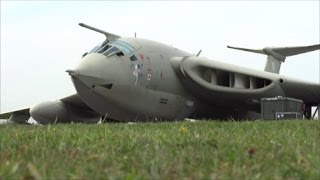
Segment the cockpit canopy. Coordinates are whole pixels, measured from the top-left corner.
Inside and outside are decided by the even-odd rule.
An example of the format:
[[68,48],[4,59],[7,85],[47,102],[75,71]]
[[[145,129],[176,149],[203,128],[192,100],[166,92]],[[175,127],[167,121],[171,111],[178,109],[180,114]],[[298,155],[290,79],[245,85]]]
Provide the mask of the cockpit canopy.
[[116,40],[109,43],[106,43],[106,41],[99,45],[93,48],[88,54],[93,53],[97,53],[105,55],[107,57],[109,57],[113,55],[122,56],[126,55],[130,56],[134,54],[135,48],[129,44],[123,41],[119,40]]

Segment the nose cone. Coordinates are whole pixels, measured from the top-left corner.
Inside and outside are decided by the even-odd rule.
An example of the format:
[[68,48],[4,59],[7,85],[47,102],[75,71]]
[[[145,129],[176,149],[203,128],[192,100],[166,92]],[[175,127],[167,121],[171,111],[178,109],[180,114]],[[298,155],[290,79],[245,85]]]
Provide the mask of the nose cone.
[[128,78],[131,78],[127,74],[126,69],[130,69],[129,68],[128,64],[116,55],[107,57],[103,55],[95,53],[90,53],[84,57],[78,67],[73,70],[68,71],[72,78],[73,83],[77,92],[81,99],[83,101],[89,106],[93,109],[100,114],[104,115],[108,114],[108,117],[117,119],[119,117],[123,117],[124,112],[118,102],[116,102],[118,97],[122,97],[123,96],[120,91],[124,89],[124,84],[128,84]]
[[67,71],[72,78],[76,78],[82,82],[87,86],[91,88],[92,86],[93,88],[96,84],[101,83],[105,80],[101,77],[103,77],[101,73],[102,68],[101,68],[104,64],[105,57],[99,54],[92,54],[85,56],[82,60],[82,61],[75,70],[67,70]]
[[115,69],[117,69],[116,67],[120,63],[116,62],[119,61],[115,56],[107,57],[103,55],[95,53],[91,53],[84,57],[81,61],[81,62],[76,69],[72,70],[66,70],[73,79],[75,78],[79,80],[83,83],[89,88],[93,88],[98,85],[103,85],[114,82],[113,75],[117,74],[116,73]]

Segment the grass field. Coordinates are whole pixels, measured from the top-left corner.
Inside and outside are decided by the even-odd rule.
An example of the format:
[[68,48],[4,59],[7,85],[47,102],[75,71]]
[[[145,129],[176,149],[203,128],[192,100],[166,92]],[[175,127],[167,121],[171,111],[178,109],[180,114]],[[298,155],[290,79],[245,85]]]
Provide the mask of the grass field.
[[209,121],[193,122],[155,123],[121,124],[101,124],[97,125],[77,124],[66,125],[62,124],[42,126],[14,125],[0,126],[1,131],[0,148],[0,179],[180,179],[184,178],[193,179],[320,179],[320,121],[295,120],[297,121],[267,121],[245,122],[219,122]]

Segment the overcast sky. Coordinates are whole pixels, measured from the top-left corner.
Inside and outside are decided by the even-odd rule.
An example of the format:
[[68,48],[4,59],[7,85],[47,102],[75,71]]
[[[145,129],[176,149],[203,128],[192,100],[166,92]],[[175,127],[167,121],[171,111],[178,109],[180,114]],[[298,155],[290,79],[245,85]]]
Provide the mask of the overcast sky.
[[[237,2],[233,1],[191,2],[144,2],[72,1],[59,1],[55,2],[45,1],[1,1],[1,106],[0,111],[4,112],[30,106],[43,101],[54,100],[70,95],[76,92],[70,79],[65,70],[74,68],[80,61],[82,54],[104,40],[104,36],[80,27],[77,23],[82,22],[121,36],[133,36],[136,31],[138,37],[158,41],[195,54],[202,48],[202,55],[209,58],[256,69],[263,70],[266,60],[266,56],[227,49],[226,45],[254,48],[262,48],[266,46],[290,46],[311,45],[319,43],[319,1],[273,1],[267,2],[245,1]],[[319,83],[319,50],[310,53],[289,57],[282,66],[280,74],[313,82]]]

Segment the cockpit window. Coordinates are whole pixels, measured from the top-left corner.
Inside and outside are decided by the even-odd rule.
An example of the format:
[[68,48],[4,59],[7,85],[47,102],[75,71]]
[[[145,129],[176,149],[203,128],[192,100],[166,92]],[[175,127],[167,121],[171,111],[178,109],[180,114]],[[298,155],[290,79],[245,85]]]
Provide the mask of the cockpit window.
[[111,44],[117,47],[122,50],[125,54],[129,54],[127,55],[133,54],[134,50],[135,51],[134,47],[127,43],[123,41],[117,40],[111,43]]
[[135,50],[135,48],[131,45],[123,41],[117,40],[107,44],[104,42],[97,46],[92,49],[89,53],[97,53],[102,54],[106,56],[111,56],[115,54],[118,56],[122,56],[126,55],[131,56],[129,60],[134,61],[138,59],[135,56],[133,59],[132,55],[134,54]]
[[113,47],[106,49],[102,54],[106,56],[110,56],[120,51],[118,48],[113,46]]
[[119,52],[117,52],[116,55],[120,57],[120,56],[124,56],[123,52],[121,51]]
[[101,47],[101,44],[96,46],[90,51],[89,52],[89,53],[87,54],[95,52]]
[[113,46],[111,46],[107,44],[103,46],[97,50],[97,53],[101,53],[99,54],[103,53],[112,47]]
[[130,58],[131,61],[136,61],[137,59],[135,55],[132,55]]

